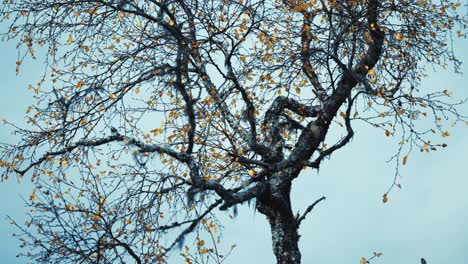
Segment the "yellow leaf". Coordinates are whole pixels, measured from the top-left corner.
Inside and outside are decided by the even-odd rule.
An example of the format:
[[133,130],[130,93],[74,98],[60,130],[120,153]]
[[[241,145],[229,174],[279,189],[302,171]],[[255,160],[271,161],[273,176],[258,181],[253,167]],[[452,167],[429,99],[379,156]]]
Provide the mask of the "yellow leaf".
[[199,242],[198,240],[197,247],[198,248],[199,248],[205,245],[205,241],[204,240],[200,240]]
[[444,131],[446,132],[442,133],[442,137],[446,137],[450,136],[450,133],[448,131]]
[[364,258],[361,258],[360,263],[361,264],[366,264],[367,262],[366,258],[362,257]]
[[403,159],[403,165],[406,165],[408,158],[408,156],[404,156]]
[[80,88],[84,85],[84,81],[82,80],[81,80],[76,84],[76,88]]
[[369,75],[374,75],[375,74],[375,70],[374,69],[370,69],[368,72]]
[[115,99],[116,97],[117,96],[113,93],[109,95],[110,100],[111,99]]
[[404,41],[404,36],[400,33],[399,32],[395,35],[395,39],[400,41]]
[[453,92],[449,90],[443,90],[443,94],[449,96],[453,94]]
[[388,198],[386,192],[383,196],[383,203],[387,203],[388,202]]
[[252,169],[250,169],[248,173],[250,176],[254,176],[255,175],[255,171]]
[[94,15],[98,14],[97,10],[84,10],[83,12],[87,13],[88,14]]
[[163,129],[161,128],[157,128],[150,131],[152,132],[154,136],[158,136],[158,135],[163,133]]
[[342,118],[347,118],[347,115],[343,112],[339,111],[341,112],[339,113]]
[[62,160],[61,163],[62,167],[66,167],[67,165],[67,161],[66,160]]
[[69,45],[73,42],[73,39],[71,35],[69,35],[67,40],[66,44]]

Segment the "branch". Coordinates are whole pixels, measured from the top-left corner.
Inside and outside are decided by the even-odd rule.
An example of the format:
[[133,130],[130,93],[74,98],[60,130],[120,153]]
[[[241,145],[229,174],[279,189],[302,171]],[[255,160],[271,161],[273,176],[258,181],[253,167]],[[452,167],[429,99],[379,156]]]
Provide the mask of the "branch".
[[209,206],[207,210],[201,214],[198,218],[194,219],[190,225],[185,229],[179,235],[173,242],[165,251],[162,255],[161,257],[165,256],[171,251],[173,247],[181,241],[183,241],[184,237],[188,234],[192,232],[201,220],[215,208],[219,205],[221,204],[222,200],[220,199],[214,203],[210,206]]
[[351,121],[350,117],[351,113],[351,109],[353,105],[354,100],[356,99],[359,94],[359,93],[352,98],[354,99],[349,99],[348,101],[348,105],[345,116],[344,115],[346,130],[347,128],[347,134],[346,136],[342,138],[335,144],[329,148],[321,152],[319,156],[312,162],[308,162],[310,161],[305,162],[305,165],[312,168],[319,168],[321,162],[325,157],[329,156],[335,151],[345,146],[351,139],[354,135],[354,131],[351,125]]
[[320,202],[326,199],[326,197],[324,196],[322,197],[314,202],[314,203],[309,206],[303,214],[302,216],[297,219],[297,225],[298,227],[305,218],[306,218],[307,214],[311,212],[315,206],[316,205]]
[[232,194],[232,197],[223,204],[220,208],[220,210],[226,210],[230,207],[236,204],[242,203],[246,201],[250,200],[256,197],[266,189],[266,184],[262,182],[258,183],[252,187],[245,190],[241,192]]
[[177,152],[169,148],[165,147],[155,144],[147,144],[140,141],[136,139],[127,137],[122,135],[115,131],[113,131],[113,135],[105,138],[94,140],[82,140],[72,145],[62,149],[55,151],[48,152],[36,161],[29,164],[26,168],[22,170],[18,169],[14,169],[15,172],[21,175],[23,175],[29,171],[33,167],[39,165],[51,157],[55,157],[61,155],[72,152],[74,150],[81,147],[95,147],[107,144],[113,142],[121,142],[138,147],[140,152],[156,152],[168,155],[182,162],[188,162],[188,158],[185,154]]
[[50,157],[53,157],[68,153],[80,147],[91,147],[100,146],[111,142],[118,141],[123,141],[123,136],[119,135],[113,135],[106,138],[95,140],[82,140],[72,145],[62,149],[56,151],[52,151],[48,152],[36,161],[31,163],[23,170],[17,169],[13,170],[18,174],[23,175],[27,172],[33,167],[39,165],[45,161]]
[[196,71],[200,76],[207,92],[214,100],[215,103],[219,108],[223,116],[229,124],[234,131],[238,132],[244,141],[248,144],[251,149],[260,154],[265,154],[265,148],[258,144],[256,138],[251,136],[256,133],[248,133],[239,124],[238,120],[235,119],[229,108],[217,89],[216,86],[209,76],[206,68],[206,64],[203,60],[201,55],[199,54],[198,50],[194,49],[195,50],[191,50],[191,54]]
[[312,41],[311,29],[311,25],[316,15],[315,12],[311,13],[304,10],[302,13],[304,17],[303,19],[303,23],[301,37],[301,44],[302,42],[301,52],[302,70],[309,80],[314,88],[313,92],[317,96],[320,101],[326,100],[326,91],[322,86],[317,75],[310,62],[310,57],[312,53],[310,49],[310,45]]

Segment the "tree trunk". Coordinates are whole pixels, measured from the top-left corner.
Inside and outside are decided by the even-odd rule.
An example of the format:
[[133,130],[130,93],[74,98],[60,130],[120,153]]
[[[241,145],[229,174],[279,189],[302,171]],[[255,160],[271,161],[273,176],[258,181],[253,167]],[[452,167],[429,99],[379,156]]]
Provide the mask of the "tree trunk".
[[297,226],[295,217],[293,219],[286,217],[279,216],[276,218],[268,218],[271,227],[272,239],[273,250],[277,260],[277,264],[301,264],[301,254],[298,247],[299,238]]
[[297,218],[293,215],[290,200],[290,183],[285,183],[283,182],[275,186],[274,180],[272,186],[263,194],[257,200],[256,206],[259,212],[265,215],[271,227],[272,241],[273,250],[277,260],[277,264],[301,264],[301,254],[298,245],[299,239]]

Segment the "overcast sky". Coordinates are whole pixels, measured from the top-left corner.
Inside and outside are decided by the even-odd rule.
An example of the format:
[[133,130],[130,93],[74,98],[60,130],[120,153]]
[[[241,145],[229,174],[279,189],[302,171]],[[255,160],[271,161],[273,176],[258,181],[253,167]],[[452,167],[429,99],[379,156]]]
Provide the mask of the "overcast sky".
[[[387,138],[381,131],[359,123],[355,125],[356,134],[351,143],[333,155],[331,159],[323,163],[319,173],[307,170],[293,185],[293,206],[295,211],[302,211],[310,204],[321,196],[326,196],[327,200],[318,205],[303,223],[300,230],[303,263],[335,264],[340,263],[359,263],[360,258],[371,256],[373,251],[382,252],[384,256],[371,263],[420,263],[419,259],[424,256],[429,264],[444,263],[466,263],[468,258],[468,159],[466,154],[468,150],[467,127],[461,125],[450,129],[451,136],[446,139],[447,148],[430,154],[414,152],[401,172],[403,188],[390,193],[388,204],[381,203],[382,195],[393,181],[394,164],[385,163],[396,150],[396,141]],[[249,263],[274,263],[269,227],[264,216],[245,206],[240,209],[238,218],[225,223],[224,242],[238,245],[226,264]],[[32,93],[26,89],[27,85],[37,81],[43,69],[40,62],[25,61],[19,76],[15,76],[15,63],[17,56],[14,43],[0,42],[0,116],[21,123],[27,106],[32,103]],[[15,258],[20,245],[11,236],[16,230],[6,221],[6,214],[23,222],[25,210],[20,195],[27,196],[31,192],[27,181],[19,184],[13,179],[0,184],[0,264],[27,263],[24,259]],[[422,89],[428,91],[448,89],[453,91],[453,97],[468,98],[467,81],[465,77],[438,69],[424,81]],[[460,58],[464,61],[463,72],[468,73],[468,40],[459,40],[455,47]],[[0,127],[0,141],[13,142],[15,137],[4,127]],[[468,114],[468,104],[460,108],[462,113]]]

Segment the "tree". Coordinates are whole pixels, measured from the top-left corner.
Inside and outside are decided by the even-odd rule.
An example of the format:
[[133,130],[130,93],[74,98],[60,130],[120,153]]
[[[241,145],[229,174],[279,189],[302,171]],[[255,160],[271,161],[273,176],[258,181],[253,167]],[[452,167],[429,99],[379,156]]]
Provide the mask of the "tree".
[[[298,247],[300,224],[323,196],[301,213],[294,213],[290,200],[291,184],[307,167],[317,171],[324,160],[351,141],[354,133],[352,122],[363,121],[381,130],[385,135],[402,138],[395,154],[396,171],[393,184],[383,196],[383,203],[388,202],[388,193],[398,184],[398,167],[407,163],[409,153],[415,148],[429,152],[447,146],[434,137],[450,135],[443,124],[466,122],[455,106],[460,103],[449,101],[450,91],[427,91],[419,87],[427,63],[444,67],[453,65],[458,72],[459,63],[450,44],[453,35],[464,37],[464,19],[456,9],[462,4],[446,0],[434,1],[373,0],[357,1],[278,0],[274,1],[232,0],[173,0],[117,1],[95,0],[72,1],[4,0],[1,10],[4,23],[10,23],[4,38],[18,41],[19,55],[16,68],[18,74],[25,56],[44,57],[45,67],[44,77],[31,87],[38,102],[27,109],[28,128],[16,127],[16,132],[21,138],[18,144],[1,144],[0,165],[3,169],[2,177],[30,175],[35,187],[27,202],[32,210],[26,226],[15,223],[23,232],[21,239],[30,250],[24,254],[38,262],[53,263],[94,262],[98,263],[165,262],[173,249],[179,247],[187,263],[222,262],[225,257],[217,248],[220,225],[219,215],[243,203],[255,202],[255,209],[266,217],[271,227],[273,251],[278,263],[301,263],[301,254]],[[434,120],[432,129],[422,126],[420,119]]]

